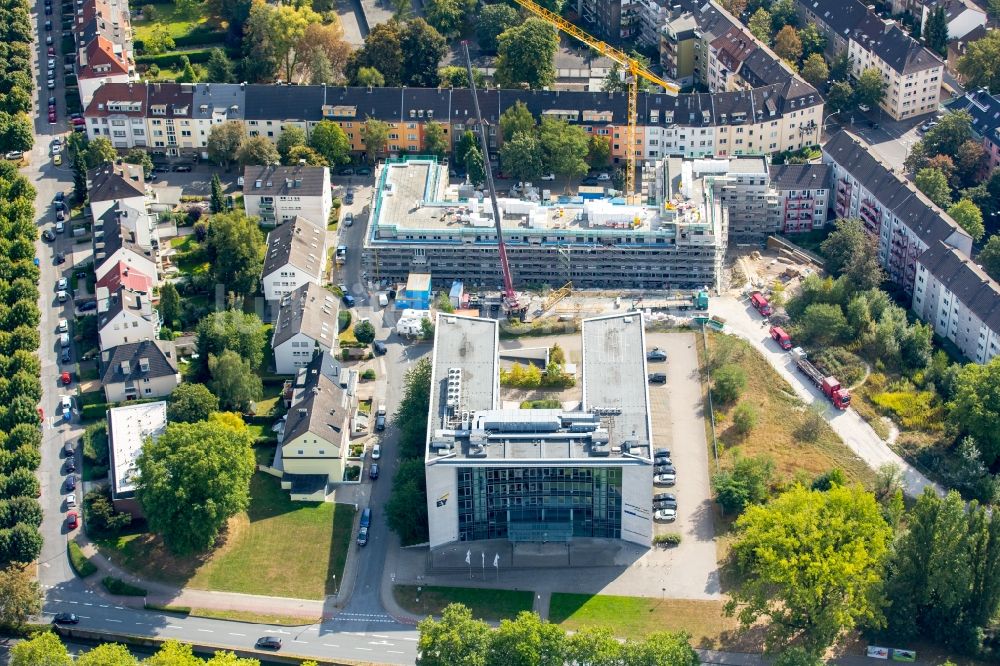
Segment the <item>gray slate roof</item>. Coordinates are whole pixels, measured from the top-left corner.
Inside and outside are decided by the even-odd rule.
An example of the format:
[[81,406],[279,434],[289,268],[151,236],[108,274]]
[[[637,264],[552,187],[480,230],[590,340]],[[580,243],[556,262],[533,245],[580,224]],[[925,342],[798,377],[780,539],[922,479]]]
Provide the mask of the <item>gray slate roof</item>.
[[[161,340],[145,340],[135,343],[128,343],[103,351],[101,357],[102,385],[149,378],[167,377],[178,374],[177,357],[174,342]],[[121,368],[123,360],[129,362],[129,374],[124,374]],[[149,369],[145,373],[141,367],[141,359],[148,359]]]
[[193,117],[197,119],[211,119],[214,113],[223,113],[229,121],[242,119],[245,108],[245,95],[243,87],[239,84],[201,83],[195,85],[195,91],[193,95]]
[[969,91],[963,96],[948,101],[945,105],[950,112],[956,112],[962,110],[967,111],[972,117],[972,129],[980,136],[995,140],[995,132],[1000,126],[1000,95],[991,96],[986,88],[973,91]]
[[100,202],[145,195],[144,180],[141,166],[122,163],[118,164],[107,163],[88,171],[88,197],[91,202]]
[[93,231],[94,265],[95,269],[100,268],[119,249],[123,247],[155,263],[155,258],[151,250],[143,247],[134,241],[132,232],[121,224],[117,208],[109,208],[103,215],[94,222]]
[[287,413],[283,442],[288,443],[309,432],[339,447],[343,431],[350,428],[350,403],[341,387],[321,373],[317,372],[309,375],[302,399],[291,406]]
[[324,194],[324,177],[327,167],[295,165],[296,166],[245,166],[244,171],[244,180],[243,191],[244,195],[284,196],[288,195],[307,196],[320,196]]
[[296,335],[302,333],[328,348],[332,347],[337,340],[339,303],[338,298],[324,288],[309,282],[282,298],[273,334],[272,347],[276,348]]
[[942,210],[934,204],[912,184],[904,178],[893,173],[891,167],[870,153],[868,144],[849,132],[842,131],[835,134],[822,148],[823,152],[848,171],[871,192],[905,224],[929,246],[938,241],[947,241],[954,233],[968,238],[968,233]]
[[124,310],[128,310],[137,316],[150,320],[155,316],[150,298],[145,294],[122,287],[109,295],[108,309],[100,315],[99,330],[104,328],[107,323],[111,321]]
[[299,216],[292,221],[281,225],[269,232],[267,239],[267,247],[262,277],[267,276],[289,264],[317,279],[321,278],[321,273],[324,260],[324,247],[326,230],[303,217]]
[[974,314],[992,330],[1000,332],[1000,285],[971,259],[958,250],[942,242],[936,242],[918,257],[918,262],[927,268],[930,273],[956,296]]
[[773,185],[780,190],[819,189],[830,189],[830,167],[826,164],[788,164],[784,165],[770,165],[770,178]]

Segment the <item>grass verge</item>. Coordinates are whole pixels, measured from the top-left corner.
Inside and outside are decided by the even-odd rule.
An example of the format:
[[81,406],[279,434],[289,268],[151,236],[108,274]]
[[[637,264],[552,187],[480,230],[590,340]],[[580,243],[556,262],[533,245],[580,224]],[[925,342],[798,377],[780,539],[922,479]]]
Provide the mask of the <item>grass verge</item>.
[[190,614],[192,610],[190,607],[184,606],[166,605],[146,603],[144,604],[145,610],[149,610],[172,613],[179,615],[186,616]]
[[78,543],[70,539],[67,543],[67,550],[70,563],[77,575],[81,578],[85,578],[97,572],[98,568],[84,555]]
[[533,606],[533,593],[529,591],[517,591],[454,587],[422,586],[418,596],[417,586],[405,585],[397,585],[392,589],[397,602],[410,613],[421,616],[432,615],[439,615],[446,606],[452,603],[460,603],[470,608],[474,617],[489,621],[495,621],[515,617],[520,611],[530,611]]
[[558,593],[553,593],[550,601],[549,620],[569,630],[577,630],[587,627],[609,627],[618,637],[641,640],[656,631],[684,631],[690,635],[693,645],[708,649],[724,647],[730,649],[749,648],[754,641],[750,636],[737,637],[738,621],[724,615],[722,601],[709,601]]
[[[340,504],[292,502],[276,478],[260,473],[254,475],[251,485],[251,503],[248,512],[232,518],[212,551],[193,557],[176,557],[166,549],[161,539],[149,533],[130,534],[100,541],[101,550],[118,565],[142,578],[202,589],[298,598],[320,599],[334,590],[334,580],[341,580],[350,544],[354,510],[352,506]],[[288,544],[295,544],[295,557],[288,557]]]
[[250,611],[207,609],[194,608],[189,611],[189,616],[236,621],[251,623],[285,626],[304,626],[314,624],[320,621],[320,617],[300,617],[276,614],[263,614]]
[[109,593],[117,595],[128,596],[144,596],[148,593],[146,589],[132,585],[120,579],[109,576],[102,579],[102,584]]

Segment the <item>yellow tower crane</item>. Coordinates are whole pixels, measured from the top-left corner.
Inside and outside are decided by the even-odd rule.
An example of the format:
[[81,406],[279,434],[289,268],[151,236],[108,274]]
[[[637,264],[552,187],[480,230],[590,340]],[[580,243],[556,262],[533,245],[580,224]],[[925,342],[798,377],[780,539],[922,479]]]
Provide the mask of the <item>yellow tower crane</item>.
[[638,118],[637,103],[639,77],[663,88],[668,94],[675,94],[680,90],[676,84],[659,78],[647,70],[642,63],[624,52],[594,37],[558,15],[530,0],[514,0],[531,13],[597,51],[624,68],[627,77],[628,93],[628,106],[626,140],[626,172],[624,188],[628,202],[634,202],[637,194],[635,186],[636,156],[636,139]]

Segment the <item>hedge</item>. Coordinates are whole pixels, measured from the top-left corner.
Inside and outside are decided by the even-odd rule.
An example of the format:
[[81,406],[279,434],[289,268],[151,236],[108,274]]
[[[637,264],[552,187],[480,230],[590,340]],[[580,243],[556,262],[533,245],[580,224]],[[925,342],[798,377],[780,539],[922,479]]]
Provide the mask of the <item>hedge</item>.
[[117,578],[107,576],[102,579],[102,583],[109,593],[122,596],[146,596],[147,590],[130,584]]
[[207,63],[210,58],[211,48],[183,51],[176,51],[162,54],[137,56],[136,63],[148,66],[154,64],[161,68],[177,68],[181,66],[181,60],[182,56],[187,56],[192,64],[202,64]]
[[108,403],[100,402],[100,403],[84,405],[81,411],[81,417],[83,421],[91,421],[105,418],[107,411],[111,405]]
[[653,545],[676,546],[680,544],[682,540],[681,534],[677,533],[664,533],[666,534],[655,535],[653,538]]
[[78,543],[73,540],[69,540],[67,546],[68,556],[72,567],[79,577],[85,578],[97,572],[98,568],[84,555]]
[[174,38],[175,48],[208,45],[220,45],[225,42],[227,33],[223,30],[216,30],[206,25],[200,25],[190,30],[187,34]]
[[191,607],[185,606],[166,605],[146,603],[144,606],[146,610],[149,610],[173,613],[186,616],[190,614],[192,610]]

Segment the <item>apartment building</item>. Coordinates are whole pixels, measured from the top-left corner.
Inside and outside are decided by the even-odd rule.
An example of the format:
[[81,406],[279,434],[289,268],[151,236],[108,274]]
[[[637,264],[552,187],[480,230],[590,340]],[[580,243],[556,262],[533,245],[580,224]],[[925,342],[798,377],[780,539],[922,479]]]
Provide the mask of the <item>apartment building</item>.
[[846,52],[851,60],[852,74],[856,79],[865,69],[874,68],[879,71],[886,86],[885,96],[880,105],[883,111],[896,120],[907,119],[936,111],[939,100],[944,64],[939,58],[910,36],[894,21],[881,19],[872,9],[859,0],[796,0],[796,7],[801,22],[815,24],[828,39],[827,51],[831,55]]
[[68,17],[64,14],[63,18],[72,20],[73,27],[71,31],[76,55],[75,70],[82,104],[85,108],[90,102],[96,90],[102,85],[110,82],[123,83],[137,79],[133,50],[129,8],[127,0],[79,0],[73,15]]
[[973,31],[986,26],[988,18],[987,12],[970,0],[925,0],[919,4],[917,15],[920,17],[921,33],[925,31],[927,21],[932,12],[939,7],[944,9],[948,40],[954,40],[963,39]]
[[287,223],[301,217],[318,226],[325,227],[329,222],[333,207],[329,168],[303,165],[287,166],[246,166],[243,173],[243,198],[247,215],[259,217],[263,225],[275,226]]
[[107,424],[109,463],[109,482],[113,504],[117,511],[127,511],[134,517],[142,517],[141,507],[135,497],[136,481],[138,474],[136,461],[145,442],[150,439],[157,439],[165,431],[167,424],[167,404],[164,400],[112,408],[107,411]]
[[[572,283],[581,287],[677,289],[695,289],[708,285],[717,286],[728,237],[728,213],[704,182],[669,168],[670,160],[658,160],[654,172],[644,169],[642,191],[647,205],[616,205],[607,200],[574,200],[556,205],[511,198],[500,198],[503,233],[515,285]],[[429,158],[403,158],[386,162],[377,172],[376,191],[363,244],[363,267],[373,279],[404,282],[409,274],[431,272],[434,283],[448,286],[456,279],[468,286],[494,287],[501,282],[496,236],[490,205],[448,184],[447,168]]]
[[968,359],[984,365],[1000,353],[1000,285],[990,277],[962,251],[938,240],[919,257],[912,308],[919,317],[932,325],[936,334],[953,342]]
[[[419,154],[424,148],[424,128],[429,121],[442,124],[445,135],[457,144],[475,112],[468,89],[434,88],[372,88],[223,84],[108,84],[101,87],[85,111],[88,137],[108,136],[117,148],[145,147],[153,151],[174,155],[205,156],[208,135],[213,125],[230,120],[242,121],[250,136],[264,136],[276,142],[285,127],[298,126],[308,133],[322,120],[334,121],[344,129],[355,155],[365,155],[361,129],[368,116],[390,124],[388,154]],[[767,82],[730,91],[676,95],[640,93],[638,101],[639,123],[634,151],[640,159],[651,160],[668,155],[694,156],[782,152],[818,143],[823,110],[822,96],[802,80],[783,72]],[[498,158],[501,138],[496,132],[501,113],[518,102],[524,103],[536,118],[557,117],[610,140],[613,164],[625,162],[628,103],[625,93],[563,91],[490,90],[480,91],[480,102],[489,130],[490,158]],[[151,100],[170,100],[154,109]]]
[[91,216],[95,219],[102,217],[106,212],[121,205],[131,209],[144,209],[147,195],[141,166],[123,163],[119,164],[106,163],[87,171],[87,199],[90,209]]
[[771,185],[777,193],[779,222],[776,230],[782,233],[791,234],[810,231],[824,227],[828,219],[830,184],[830,167],[825,164],[787,164],[785,165],[770,165],[769,172]]
[[1000,166],[1000,95],[990,95],[986,88],[970,91],[963,96],[951,100],[944,105],[948,112],[966,111],[972,116],[972,128],[974,136],[981,141],[982,145],[988,156],[988,167],[990,171]]
[[169,396],[182,380],[178,367],[176,350],[173,342],[153,339],[127,343],[101,351],[101,380],[107,402],[112,403]]
[[950,216],[934,204],[910,182],[872,154],[867,143],[849,132],[843,131],[835,134],[823,148],[823,162],[829,165],[833,191],[833,209],[838,218],[854,217],[861,219],[868,233],[877,238],[879,261],[891,280],[901,286],[906,294],[913,294],[918,268],[918,257],[940,241],[957,249],[967,257],[972,253],[972,238]]
[[138,342],[144,340],[153,340],[157,338],[161,324],[159,313],[153,306],[150,295],[130,290],[123,286],[112,292],[105,288],[97,288],[97,308],[99,344],[102,351],[128,343]]
[[280,299],[271,342],[275,360],[275,370],[277,374],[294,374],[312,361],[315,351],[329,352],[337,346],[339,299],[330,292],[314,283],[308,282]]
[[543,543],[565,543],[567,548],[593,540],[612,548],[624,542],[650,548],[652,536],[651,511],[654,437],[647,389],[643,316],[636,312],[584,320],[582,328],[582,400],[571,408],[537,410],[507,408],[499,384],[499,326],[496,320],[440,314],[436,322],[425,460],[430,547],[432,554],[453,544],[475,542],[503,544],[505,555],[523,544],[538,551]]
[[267,234],[267,246],[261,280],[266,301],[275,302],[308,282],[321,286],[327,256],[326,231],[325,225],[318,225],[301,216],[288,223],[280,225]]

